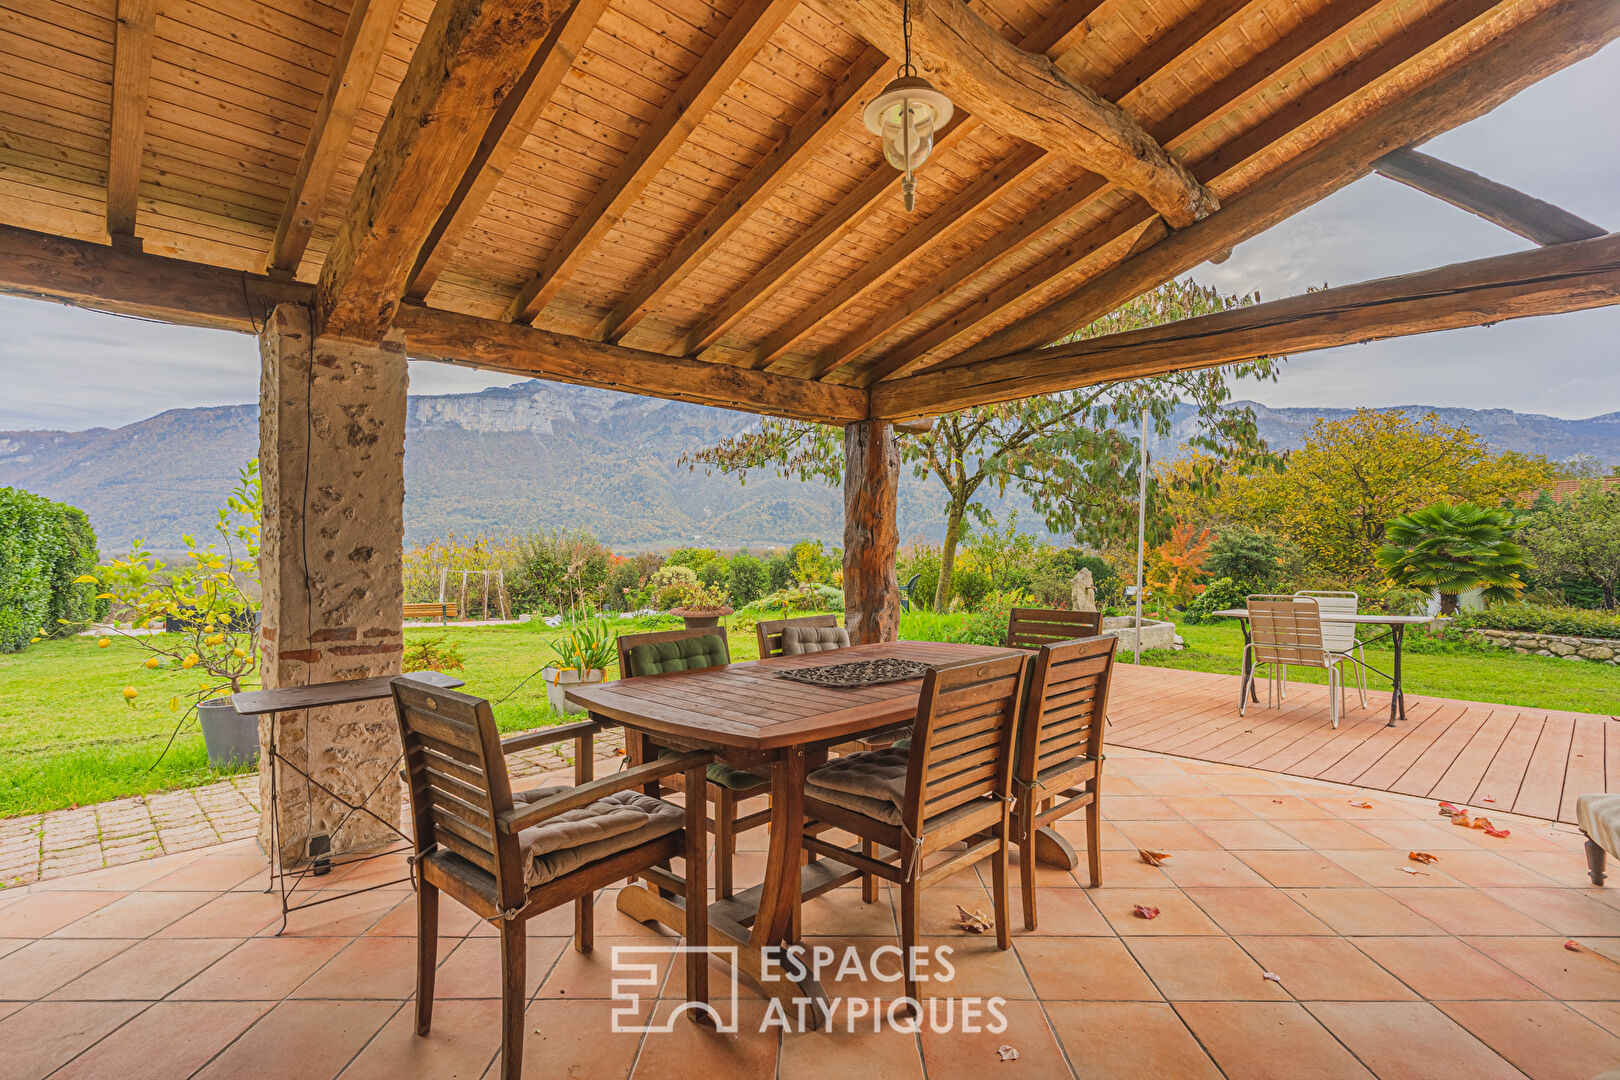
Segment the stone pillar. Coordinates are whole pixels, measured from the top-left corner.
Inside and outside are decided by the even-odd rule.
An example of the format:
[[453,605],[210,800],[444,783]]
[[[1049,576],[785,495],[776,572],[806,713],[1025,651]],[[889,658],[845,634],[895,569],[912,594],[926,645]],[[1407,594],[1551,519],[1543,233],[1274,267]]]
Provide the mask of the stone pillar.
[[861,644],[897,640],[900,608],[899,591],[895,561],[898,544],[897,491],[900,472],[900,450],[892,425],[886,421],[870,420],[845,425],[844,507],[845,511],[844,562],[845,624],[852,643]]
[[[403,336],[396,333],[377,346],[311,339],[309,309],[289,304],[276,307],[261,334],[260,464],[263,487],[260,569],[263,597],[261,643],[263,686],[273,688],[393,674],[401,671],[402,623],[403,457],[408,372]],[[400,785],[396,777],[399,740],[391,703],[380,701],[281,715],[276,722],[278,751],[327,787],[358,804],[371,793],[368,808],[387,822],[400,820]],[[393,835],[380,822],[358,811],[339,824],[348,810],[282,763],[277,778],[280,814],[277,826],[283,866],[306,860],[312,839],[328,837],[333,853],[377,847]],[[261,848],[271,850],[270,758],[260,752]],[[270,719],[260,722],[261,749],[268,743]]]

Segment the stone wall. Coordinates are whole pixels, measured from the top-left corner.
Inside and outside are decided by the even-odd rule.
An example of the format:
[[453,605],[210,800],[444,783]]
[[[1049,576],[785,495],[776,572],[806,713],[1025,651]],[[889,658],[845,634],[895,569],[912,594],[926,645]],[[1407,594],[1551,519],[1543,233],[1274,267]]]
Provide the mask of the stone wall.
[[[1152,619],[1144,616],[1141,629],[1142,645],[1143,650],[1173,650],[1180,647],[1174,622]],[[1136,652],[1135,615],[1106,617],[1102,620],[1101,633],[1117,637],[1119,641],[1117,648],[1119,652]]]
[[1559,657],[1571,660],[1582,660],[1620,665],[1620,640],[1541,634],[1527,632],[1489,629],[1478,629],[1466,631],[1480,636],[1499,648],[1510,649],[1516,653]]

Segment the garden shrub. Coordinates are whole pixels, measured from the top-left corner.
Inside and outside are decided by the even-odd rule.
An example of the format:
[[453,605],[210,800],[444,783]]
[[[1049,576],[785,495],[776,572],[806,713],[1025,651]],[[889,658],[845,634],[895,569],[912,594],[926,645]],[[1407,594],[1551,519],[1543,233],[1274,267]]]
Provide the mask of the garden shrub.
[[514,611],[561,611],[587,598],[598,600],[609,575],[611,553],[591,532],[583,528],[571,531],[558,528],[526,534],[515,541],[512,568],[506,579]]
[[794,581],[792,564],[787,557],[781,554],[777,554],[770,557],[766,562],[767,584],[769,590],[774,592],[786,589],[792,585]]
[[81,627],[105,613],[105,603],[97,600],[95,583],[81,583],[76,580],[94,570],[97,562],[96,537],[83,511],[16,488],[0,488],[0,653],[20,651],[42,630],[53,633]]
[[970,611],[978,610],[992,590],[992,583],[988,574],[980,569],[955,569],[951,582],[953,595],[961,600],[963,607]]
[[733,556],[729,562],[726,586],[734,604],[744,606],[764,595],[769,589],[769,579],[766,563],[744,551]]
[[1276,588],[1282,564],[1289,550],[1268,533],[1240,526],[1229,526],[1221,531],[1210,546],[1203,563],[1203,569],[1215,577],[1229,579],[1245,590],[1244,595],[1270,592]]
[[1579,637],[1620,639],[1620,616],[1599,611],[1562,607],[1545,607],[1514,604],[1492,606],[1482,611],[1461,612],[1452,622],[1456,627],[1471,629],[1492,629]]
[[1230,608],[1240,608],[1245,606],[1249,592],[1231,577],[1220,577],[1209,582],[1201,593],[1188,604],[1182,613],[1182,617],[1187,623],[1198,624],[1212,622],[1216,617],[1213,612]]

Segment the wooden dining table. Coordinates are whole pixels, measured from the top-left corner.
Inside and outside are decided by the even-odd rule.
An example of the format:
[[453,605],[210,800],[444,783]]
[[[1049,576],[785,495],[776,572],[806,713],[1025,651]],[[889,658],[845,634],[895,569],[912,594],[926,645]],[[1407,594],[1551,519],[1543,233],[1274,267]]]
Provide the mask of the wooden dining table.
[[[793,939],[795,910],[800,902],[857,879],[859,872],[828,857],[801,864],[804,784],[808,769],[825,759],[830,746],[911,723],[919,703],[921,678],[860,688],[832,688],[781,678],[783,670],[890,657],[940,664],[987,659],[1022,651],[958,643],[891,642],[849,647],[838,651],[736,663],[692,671],[645,676],[569,689],[567,699],[586,708],[593,717],[646,735],[660,747],[710,751],[734,766],[769,775],[771,807],[770,836],[764,881],[709,906],[709,941],[792,1012],[806,1000],[826,998],[812,978],[795,982],[777,974],[762,979],[766,963]],[[681,900],[637,882],[620,890],[617,907],[640,922],[658,922],[680,934],[685,918]],[[800,1010],[806,1023],[814,1027],[820,1010]]]

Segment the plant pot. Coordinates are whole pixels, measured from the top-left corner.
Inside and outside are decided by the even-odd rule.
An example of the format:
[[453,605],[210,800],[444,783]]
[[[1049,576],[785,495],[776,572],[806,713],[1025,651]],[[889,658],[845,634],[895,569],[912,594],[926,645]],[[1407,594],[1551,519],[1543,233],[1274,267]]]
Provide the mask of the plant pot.
[[686,629],[697,629],[718,627],[721,615],[696,615],[690,616],[682,615],[683,622]]
[[259,749],[259,725],[257,716],[244,716],[236,711],[230,699],[221,698],[200,702],[197,710],[205,741],[210,768],[219,768],[251,764],[257,760]]
[[568,690],[577,686],[601,683],[605,678],[605,669],[592,669],[584,673],[583,678],[577,669],[560,670],[553,667],[546,667],[542,673],[546,685],[548,701],[553,711],[562,715],[579,715],[587,711],[584,707],[567,701],[565,695]]

